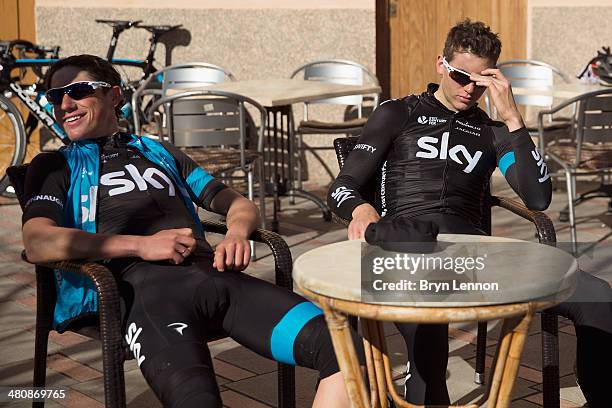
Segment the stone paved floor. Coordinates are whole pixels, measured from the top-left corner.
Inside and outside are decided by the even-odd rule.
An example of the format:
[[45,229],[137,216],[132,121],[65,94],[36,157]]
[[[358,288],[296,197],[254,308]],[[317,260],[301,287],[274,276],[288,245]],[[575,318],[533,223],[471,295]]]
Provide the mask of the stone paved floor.
[[[20,209],[13,200],[0,199],[0,386],[26,386],[31,383],[34,333],[35,281],[32,267],[20,261],[21,242],[20,231]],[[47,384],[51,387],[61,387],[68,390],[67,399],[48,402],[49,407],[103,407],[103,388],[101,355],[98,343],[73,333],[52,334],[49,345]],[[276,364],[258,356],[228,338],[210,344],[224,405],[233,408],[252,408],[276,406]],[[292,207],[284,200],[281,216],[281,233],[290,245],[294,258],[306,251],[321,245],[346,239],[346,231],[335,224],[324,222],[312,204],[300,200]],[[603,216],[607,202],[598,198],[579,207],[579,239],[593,245],[584,247],[585,255],[580,258],[580,264],[587,271],[612,282],[612,252],[610,248],[610,217]],[[464,403],[477,397],[483,391],[472,382],[475,351],[475,325],[458,325],[451,328],[449,341],[451,349],[447,377],[452,400],[456,403]],[[515,388],[513,407],[536,407],[542,404],[539,319],[535,319],[526,345]],[[560,324],[562,407],[580,407],[585,401],[576,385],[573,370],[575,339],[573,326],[562,318]],[[125,364],[128,407],[153,407],[160,406],[132,360]],[[533,240],[533,232],[529,224],[521,221],[504,210],[494,211],[494,234]],[[297,368],[297,407],[309,407],[313,397],[316,375],[312,370]],[[390,324],[386,330],[395,377],[400,379],[405,361],[405,350],[399,334]],[[259,248],[260,259],[249,268],[249,273],[268,280],[272,280],[272,265],[270,257],[263,248]],[[565,203],[564,191],[558,191],[548,214],[555,220],[559,242],[568,241],[567,225],[557,222],[557,212]],[[490,327],[487,363],[490,367],[496,341],[496,331],[499,325],[492,323]],[[496,181],[502,187],[494,189],[500,194],[507,196],[512,193]],[[11,407],[30,406],[25,403],[12,403]]]

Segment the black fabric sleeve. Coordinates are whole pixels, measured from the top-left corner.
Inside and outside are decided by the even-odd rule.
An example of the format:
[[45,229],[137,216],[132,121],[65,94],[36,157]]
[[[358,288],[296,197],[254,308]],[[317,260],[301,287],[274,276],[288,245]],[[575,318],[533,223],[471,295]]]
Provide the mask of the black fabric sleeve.
[[506,126],[496,122],[492,127],[499,169],[513,189],[529,209],[542,211],[549,207],[552,195],[552,185],[546,164],[543,157],[536,148],[527,130],[523,127],[510,133]]
[[199,206],[211,212],[210,204],[217,193],[228,187],[220,181],[213,178],[206,170],[202,168],[192,159],[182,151],[170,143],[162,142],[162,144],[174,157],[179,170],[183,178],[186,182],[189,188],[189,193],[193,201]]
[[396,136],[400,133],[404,123],[408,117],[408,111],[403,100],[390,100],[381,104],[373,113],[368,120],[356,146],[348,156],[344,165],[335,181],[331,184],[327,197],[327,202],[331,210],[342,218],[351,219],[353,210],[359,205],[367,202],[361,195],[359,190],[374,176],[385,160]]
[[70,180],[70,170],[68,165],[63,156],[58,153],[41,153],[35,157],[29,166],[26,177],[24,189],[25,207],[22,218],[23,224],[30,219],[38,217],[44,217],[54,220],[58,226],[63,224],[63,212]]

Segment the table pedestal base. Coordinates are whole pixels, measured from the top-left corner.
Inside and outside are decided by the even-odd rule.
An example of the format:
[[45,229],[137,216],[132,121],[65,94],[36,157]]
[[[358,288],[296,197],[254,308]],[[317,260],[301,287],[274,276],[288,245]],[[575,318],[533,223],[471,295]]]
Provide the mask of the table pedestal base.
[[[350,332],[347,314],[334,308],[334,300],[305,291],[307,296],[316,301],[324,311],[341,371],[342,371],[352,406],[359,408],[389,408],[388,394],[390,395],[397,407],[414,408],[422,406],[408,403],[396,391],[391,378],[391,370],[382,322],[368,318],[362,318],[364,345],[370,389],[366,390],[365,384]],[[530,304],[508,305],[502,312],[503,323],[497,350],[493,364],[493,370],[485,393],[481,399],[474,404],[462,405],[467,408],[475,408],[486,402],[488,408],[497,407],[504,408],[510,406],[512,391],[518,370],[530,322],[536,309]],[[441,308],[433,312],[431,307],[422,314],[433,313],[430,323],[440,323],[440,315],[435,316],[436,312],[452,314],[454,309],[458,312],[460,308]],[[485,314],[496,314],[485,309],[495,310],[496,306],[481,306]],[[428,318],[424,317],[419,323],[426,323]],[[513,312],[512,306],[516,306]]]

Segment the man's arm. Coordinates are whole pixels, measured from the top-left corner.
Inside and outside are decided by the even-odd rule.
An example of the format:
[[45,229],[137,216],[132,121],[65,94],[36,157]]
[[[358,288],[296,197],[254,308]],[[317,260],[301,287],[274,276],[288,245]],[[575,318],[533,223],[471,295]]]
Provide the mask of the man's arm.
[[227,269],[242,270],[246,268],[250,261],[250,249],[248,238],[260,223],[259,211],[254,203],[244,197],[234,190],[229,188],[225,188],[217,193],[212,199],[210,206],[211,210],[217,213],[226,215],[226,220],[228,231],[223,241],[216,247],[213,267],[216,267],[220,271]]
[[35,263],[66,260],[85,259],[95,260],[125,257],[137,257],[151,261],[168,260],[176,264],[181,263],[195,248],[196,242],[190,228],[164,230],[150,236],[114,235],[91,233],[72,228],[59,227],[53,219],[42,217],[30,218],[24,225],[22,232],[25,249],[28,260]]
[[368,225],[379,220],[380,216],[372,205],[363,199],[359,191],[376,173],[386,158],[394,139],[399,133],[405,120],[407,119],[408,113],[402,100],[392,100],[381,104],[373,113],[367,122],[357,144],[354,149],[349,155],[344,166],[328,191],[327,203],[333,212],[346,219],[351,219],[348,229],[348,239],[362,239]]
[[70,170],[60,153],[43,153],[35,157],[28,169],[24,187],[25,206],[23,216],[23,239],[28,259],[33,262],[45,262],[75,259],[102,259],[137,256],[147,260],[170,260],[176,263],[182,262],[183,258],[182,253],[189,249],[185,255],[192,251],[195,245],[191,230],[185,229],[162,231],[150,237],[92,234],[78,229],[61,227],[69,186]]
[[514,100],[510,83],[499,69],[486,69],[479,75],[472,75],[472,79],[478,80],[477,85],[486,86],[500,118],[506,126],[492,126],[497,157],[500,170],[511,186],[528,208],[535,210],[545,210],[550,203],[552,195],[552,184],[543,157],[537,150],[524,126],[523,120]]

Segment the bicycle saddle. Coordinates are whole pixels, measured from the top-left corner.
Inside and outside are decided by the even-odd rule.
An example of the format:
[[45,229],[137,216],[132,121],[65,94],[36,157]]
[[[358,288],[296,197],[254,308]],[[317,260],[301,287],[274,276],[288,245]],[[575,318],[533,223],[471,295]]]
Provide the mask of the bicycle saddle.
[[99,19],[94,20],[98,23],[107,24],[114,28],[116,28],[122,31],[123,30],[128,29],[135,26],[139,26],[137,25],[143,21],[141,20],[128,21],[126,20],[115,20]]

